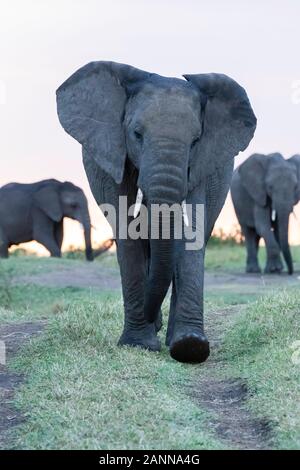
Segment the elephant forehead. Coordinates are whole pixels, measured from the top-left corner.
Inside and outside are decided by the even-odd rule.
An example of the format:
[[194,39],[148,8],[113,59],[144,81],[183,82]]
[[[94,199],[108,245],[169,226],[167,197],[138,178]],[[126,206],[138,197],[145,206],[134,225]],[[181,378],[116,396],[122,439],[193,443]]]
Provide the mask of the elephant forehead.
[[296,183],[297,181],[297,176],[295,171],[291,167],[287,165],[286,161],[284,165],[278,165],[274,166],[270,172],[268,174],[267,181],[270,182],[280,181],[281,186],[285,181],[289,184],[292,182]]
[[139,120],[140,124],[145,125],[156,122],[160,122],[160,119],[164,119],[164,123],[172,122],[180,120],[181,125],[184,126],[184,124],[197,126],[200,122],[201,109],[199,96],[192,88],[180,86],[176,84],[162,87],[151,85],[147,85],[135,96],[130,101],[127,108],[127,115],[129,120],[134,119]]

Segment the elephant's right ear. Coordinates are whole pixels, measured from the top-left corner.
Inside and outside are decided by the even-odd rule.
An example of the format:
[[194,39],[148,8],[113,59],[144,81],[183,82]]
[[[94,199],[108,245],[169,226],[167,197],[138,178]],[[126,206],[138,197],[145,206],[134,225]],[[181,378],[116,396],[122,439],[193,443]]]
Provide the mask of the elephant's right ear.
[[99,61],[89,63],[77,71],[57,89],[57,109],[60,122],[65,130],[73,137],[82,144],[88,154],[92,156],[99,166],[110,175],[118,184],[122,182],[126,155],[125,136],[123,128],[123,120],[127,98],[126,88],[138,81],[147,79],[151,74],[129,66],[112,62]]
[[299,202],[300,198],[300,155],[295,155],[291,157],[288,160],[294,167],[296,171],[297,179],[298,182],[297,187],[297,192],[296,197]]
[[242,163],[238,169],[241,179],[241,181],[244,187],[257,204],[261,206],[265,206],[267,201],[267,196],[265,179],[270,156],[266,155],[260,154],[253,154],[243,163]]

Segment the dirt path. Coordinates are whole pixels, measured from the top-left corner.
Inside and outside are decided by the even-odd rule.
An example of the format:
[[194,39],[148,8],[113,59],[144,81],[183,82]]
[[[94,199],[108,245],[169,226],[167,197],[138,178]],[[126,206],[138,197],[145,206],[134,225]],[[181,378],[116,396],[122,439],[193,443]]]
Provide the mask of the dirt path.
[[256,418],[246,407],[245,404],[248,394],[247,384],[243,381],[238,379],[234,380],[220,380],[216,375],[216,370],[222,367],[218,354],[218,349],[222,342],[222,326],[224,323],[224,317],[232,317],[238,313],[244,306],[239,305],[229,307],[218,312],[211,316],[206,328],[208,336],[213,339],[211,346],[212,352],[210,357],[205,366],[204,374],[198,378],[196,382],[192,384],[190,395],[202,409],[207,409],[210,413],[209,424],[215,432],[219,439],[231,449],[254,450],[265,449],[269,449],[272,435],[270,425],[265,418]]
[[[23,382],[24,378],[23,374],[19,374],[11,372],[2,364],[0,364],[0,449],[6,448],[9,437],[9,432],[13,427],[22,423],[25,419],[21,412],[15,408],[13,401],[15,390]],[[44,329],[45,322],[25,322],[27,323],[11,324],[7,324],[0,327],[0,340],[5,343],[6,359],[7,360],[16,355],[20,347],[22,347],[31,337],[40,333]]]
[[[120,277],[118,268],[104,268],[96,263],[89,263],[84,262],[61,267],[58,269],[40,273],[17,276],[12,281],[12,285],[32,284],[51,287],[63,287],[94,288],[102,290],[121,290]],[[229,290],[238,294],[256,293],[256,294],[275,287],[296,285],[300,286],[300,277],[298,272],[289,277],[287,274],[273,275],[268,275],[248,274],[240,272],[227,272],[217,271],[213,272],[209,270],[205,272],[205,288],[208,292],[216,289],[221,292]]]
[[[190,384],[187,388],[189,396],[202,408],[212,412],[209,424],[222,441],[231,448],[238,449],[269,449],[270,435],[270,427],[266,420],[258,419],[251,415],[245,407],[245,401],[247,397],[247,386],[244,382],[237,380],[219,380],[215,374],[215,368],[220,366],[217,356],[217,348],[221,345],[222,337],[220,329],[221,324],[220,319],[236,314],[242,306],[234,306],[218,312],[212,317],[207,327],[207,333],[213,340],[211,357],[205,365],[205,373],[197,379],[196,383]],[[5,366],[0,365],[0,449],[7,448],[10,437],[9,432],[16,426],[24,422],[25,418],[20,411],[16,409],[13,402],[15,390],[24,380],[24,375],[9,372]],[[0,327],[0,340],[5,342],[7,359],[13,357],[18,351],[31,337],[40,333],[45,326],[45,322],[28,322],[19,324],[8,324]],[[11,449],[11,440],[9,445]]]
[[288,275],[287,273],[267,275],[254,274],[250,274],[242,272],[239,272],[205,271],[205,288],[208,292],[216,289],[221,292],[228,291],[230,290],[232,293],[241,294],[262,293],[267,290],[271,290],[275,288],[282,287],[300,286],[300,277],[298,272],[292,275]]
[[24,275],[15,277],[13,281],[13,285],[32,284],[50,287],[59,287],[63,288],[67,287],[88,288],[95,288],[103,290],[116,290],[120,289],[120,277],[118,271],[112,268],[108,268],[102,269],[102,267],[96,264],[83,262],[82,264],[75,266],[68,266],[60,267],[59,270],[52,270],[48,272],[44,272],[37,274]]

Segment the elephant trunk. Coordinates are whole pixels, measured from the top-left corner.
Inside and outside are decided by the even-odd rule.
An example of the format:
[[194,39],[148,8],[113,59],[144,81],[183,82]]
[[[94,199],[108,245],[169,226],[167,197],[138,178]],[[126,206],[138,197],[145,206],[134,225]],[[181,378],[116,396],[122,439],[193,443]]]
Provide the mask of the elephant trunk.
[[282,252],[288,269],[288,273],[293,275],[293,263],[289,245],[288,240],[289,215],[289,211],[283,210],[278,212],[278,218],[277,222],[278,230],[278,237],[280,248]]
[[89,261],[93,261],[94,257],[92,248],[91,239],[91,227],[89,214],[86,214],[82,223],[84,229],[85,247],[86,259]]
[[[157,318],[161,306],[172,280],[177,256],[177,242],[174,232],[178,222],[182,226],[182,214],[181,205],[187,192],[187,150],[179,141],[176,145],[163,140],[160,149],[156,149],[155,161],[149,171],[144,173],[142,168],[139,177],[139,184],[145,193],[148,210],[148,217],[150,232],[150,259],[148,277],[146,284],[144,303],[144,314],[147,321],[154,322]],[[143,177],[147,173],[147,178]]]
[[[175,241],[173,236],[174,218],[170,216],[170,239],[150,239],[150,263],[148,276],[145,293],[144,304],[144,314],[147,321],[152,322],[156,321],[161,306],[172,280],[175,266],[175,249],[174,245]],[[151,231],[157,230],[161,230],[162,220],[154,221],[151,226]],[[149,218],[150,216],[150,209],[149,211]]]

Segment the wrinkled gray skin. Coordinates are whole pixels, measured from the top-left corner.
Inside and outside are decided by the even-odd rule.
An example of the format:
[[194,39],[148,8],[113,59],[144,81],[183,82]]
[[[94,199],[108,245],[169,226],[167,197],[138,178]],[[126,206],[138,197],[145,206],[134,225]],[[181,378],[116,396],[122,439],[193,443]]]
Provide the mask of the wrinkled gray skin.
[[[196,202],[205,204],[205,235],[208,240],[215,221],[223,205],[231,180],[234,155],[246,148],[253,135],[256,125],[256,120],[245,92],[237,83],[228,77],[219,74],[187,75],[185,79],[167,78],[114,62],[93,62],[76,71],[57,91],[58,115],[63,128],[83,145],[83,161],[93,194],[98,204],[113,203],[118,213],[118,195],[128,195],[128,205],[134,204],[138,187],[142,189],[148,209],[151,203],[181,203],[184,199],[195,207]],[[167,336],[167,343],[172,357],[183,362],[200,362],[205,360],[209,353],[209,344],[203,330],[203,275],[204,249],[193,251],[184,250],[184,240],[122,240],[117,238],[117,251],[121,274],[125,314],[124,329],[119,341],[120,345],[138,346],[155,351],[161,349],[156,331],[161,327],[160,308],[169,287],[172,282],[172,294]],[[127,223],[133,219],[129,215]]]
[[[300,156],[296,155],[286,160],[278,153],[268,155],[254,154],[235,170],[232,181],[231,193],[235,210],[245,238],[247,250],[247,259],[246,272],[260,272],[257,256],[259,240],[263,238],[266,244],[267,258],[265,273],[277,273],[282,271],[283,267],[280,254],[282,252],[289,274],[293,274],[293,264],[288,241],[289,214],[293,211],[293,206],[300,200]],[[276,218],[272,222],[272,211],[276,212]]]
[[0,188],[0,257],[8,257],[8,248],[12,245],[35,240],[45,246],[53,257],[60,257],[63,238],[63,218],[68,217],[78,221],[83,225],[86,245],[86,257],[89,261],[93,261],[93,253],[91,245],[91,229],[90,220],[86,197],[81,189],[69,182],[60,182],[54,179],[50,179],[31,184],[11,183]]

